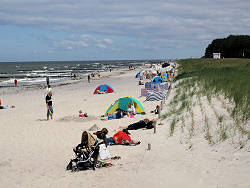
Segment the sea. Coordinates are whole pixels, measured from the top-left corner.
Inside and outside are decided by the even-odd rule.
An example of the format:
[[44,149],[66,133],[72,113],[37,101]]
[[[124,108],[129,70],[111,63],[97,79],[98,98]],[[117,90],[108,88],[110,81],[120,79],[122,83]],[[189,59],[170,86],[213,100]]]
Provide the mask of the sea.
[[112,70],[125,69],[131,66],[141,66],[145,64],[150,64],[159,62],[159,60],[152,60],[148,61],[142,60],[121,60],[117,61],[112,61],[52,61],[44,62],[46,61],[40,62],[0,62],[0,87],[9,87],[14,86],[14,80],[17,79],[19,85],[27,86],[31,85],[44,84],[46,83],[46,77],[49,77],[50,83],[57,82],[72,79],[73,75],[74,76],[82,78],[88,74],[99,72],[107,71],[111,69]]

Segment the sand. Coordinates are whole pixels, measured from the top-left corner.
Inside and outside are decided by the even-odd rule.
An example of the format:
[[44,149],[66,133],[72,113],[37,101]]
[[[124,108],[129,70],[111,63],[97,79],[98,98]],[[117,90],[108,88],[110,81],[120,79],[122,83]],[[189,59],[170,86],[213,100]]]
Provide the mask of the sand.
[[[0,187],[103,187],[198,187],[220,187],[231,188],[240,187],[245,188],[250,187],[250,154],[249,150],[236,149],[227,142],[211,146],[203,138],[202,132],[192,140],[195,144],[190,150],[180,134],[170,137],[169,132],[170,119],[162,120],[162,125],[158,125],[156,134],[151,130],[144,130],[130,131],[133,138],[142,142],[137,146],[112,146],[108,148],[112,156],[121,156],[120,160],[112,161],[112,167],[73,173],[65,170],[66,166],[71,158],[75,158],[72,149],[79,143],[82,131],[87,130],[94,125],[99,128],[107,127],[110,137],[117,131],[119,126],[125,126],[144,118],[153,118],[158,117],[150,113],[159,102],[145,102],[145,97],[140,97],[140,89],[144,86],[138,86],[138,82],[134,77],[137,70],[132,71],[118,71],[110,73],[105,73],[104,78],[95,80],[88,84],[86,80],[77,81],[72,84],[53,87],[53,104],[55,113],[53,120],[46,121],[46,111],[44,97],[44,90],[37,87],[28,89],[18,88],[12,88],[5,91],[1,90],[0,98],[4,104],[15,105],[16,109],[0,110]],[[101,121],[100,116],[104,114],[109,105],[121,96],[130,96],[137,97],[144,105],[147,115],[137,115],[133,118],[124,118],[119,120]],[[94,89],[101,83],[108,83],[115,89],[115,93],[104,95],[93,95]],[[79,109],[88,113],[89,118],[82,120],[77,119]],[[197,112],[196,122],[203,122],[202,113]],[[168,102],[174,94],[174,88],[170,94]],[[152,149],[148,151],[148,143],[151,144]],[[192,122],[187,118],[186,126]],[[167,104],[164,109],[167,110]]]

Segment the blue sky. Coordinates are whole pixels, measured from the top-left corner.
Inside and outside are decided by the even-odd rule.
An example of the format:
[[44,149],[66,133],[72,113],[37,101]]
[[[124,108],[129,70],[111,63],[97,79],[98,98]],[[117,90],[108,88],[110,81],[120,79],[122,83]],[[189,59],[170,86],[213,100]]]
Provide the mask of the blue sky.
[[151,0],[39,0],[0,0],[0,61],[35,61],[58,60],[100,60],[123,59],[156,59],[173,58],[200,57],[204,55],[204,51],[207,46],[213,39],[218,38],[226,37],[230,34],[250,34],[250,0]]

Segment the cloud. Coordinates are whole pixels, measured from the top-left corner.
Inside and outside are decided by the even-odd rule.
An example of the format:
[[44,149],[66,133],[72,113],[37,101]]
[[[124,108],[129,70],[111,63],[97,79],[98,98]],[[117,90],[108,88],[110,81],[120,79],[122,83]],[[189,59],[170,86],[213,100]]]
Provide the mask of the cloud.
[[115,42],[111,39],[106,39],[108,38],[102,39],[98,38],[88,34],[82,34],[78,35],[74,35],[68,36],[62,38],[58,37],[50,37],[45,40],[49,43],[50,43],[51,48],[49,49],[52,50],[53,48],[53,51],[58,50],[67,50],[80,49],[84,48],[91,47],[105,48],[110,47],[111,50],[112,48],[112,46],[111,45]]
[[[33,27],[44,28],[52,30],[58,30],[69,31],[75,33],[87,33],[77,37],[77,40],[72,38],[54,41],[54,47],[62,46],[66,49],[83,48],[85,47],[96,46],[103,48],[113,44],[112,36],[116,36],[131,39],[131,43],[134,39],[142,42],[138,47],[149,46],[155,46],[154,49],[163,48],[180,48],[194,46],[201,46],[215,38],[220,37],[225,37],[230,34],[249,34],[250,28],[250,1],[246,0],[220,0],[216,1],[210,0],[178,0],[159,0],[155,1],[149,0],[104,0],[93,0],[89,1],[85,0],[77,0],[73,1],[63,0],[2,0],[0,8],[0,25],[9,25]],[[92,36],[92,34],[107,36],[103,39],[99,39]],[[129,46],[125,42],[123,46]]]

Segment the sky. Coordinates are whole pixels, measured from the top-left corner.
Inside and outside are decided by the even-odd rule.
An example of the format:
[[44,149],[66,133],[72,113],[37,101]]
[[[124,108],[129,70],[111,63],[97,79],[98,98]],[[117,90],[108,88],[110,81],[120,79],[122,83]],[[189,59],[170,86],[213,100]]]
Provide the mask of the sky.
[[250,0],[133,0],[0,0],[0,62],[11,61],[51,61],[112,60],[157,59],[199,57],[203,56],[207,46],[214,38],[224,38],[231,34],[238,35],[250,35]]

